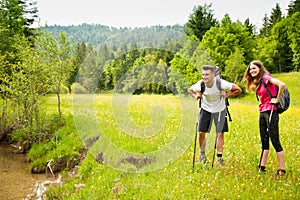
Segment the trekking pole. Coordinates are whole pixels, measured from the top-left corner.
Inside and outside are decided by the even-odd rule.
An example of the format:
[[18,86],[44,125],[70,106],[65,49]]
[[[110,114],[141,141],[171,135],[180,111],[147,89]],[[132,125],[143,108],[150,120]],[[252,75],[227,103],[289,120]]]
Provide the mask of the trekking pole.
[[196,150],[197,140],[197,136],[198,122],[196,122],[196,129],[195,134],[194,147],[193,162],[192,169],[193,174],[194,172],[195,160]]
[[271,119],[273,114],[274,106],[274,104],[272,104],[272,109],[269,117],[269,121],[268,126],[269,124],[268,128],[268,130],[271,122]]
[[227,114],[230,122],[232,121],[232,119],[228,108],[229,104],[227,97],[226,99],[225,97],[225,102]]
[[230,122],[232,122],[232,120],[228,107],[226,107],[227,114]]
[[[198,127],[198,120],[199,120],[197,117],[196,124],[195,137],[194,142],[194,146],[193,159],[192,172],[194,173],[195,160],[196,152],[197,141]],[[198,106],[200,109],[201,105],[201,99],[202,98],[198,99]]]
[[220,122],[221,112],[219,112],[217,125],[216,128],[216,135],[214,149],[213,157],[212,162],[212,167],[213,169],[215,157],[216,147],[218,136],[218,130]]
[[[272,104],[272,107],[270,115],[268,120],[267,127],[267,132],[269,132],[271,120],[273,113],[274,108],[274,104]],[[261,166],[262,156],[263,158],[264,149],[262,149],[262,150],[259,163],[259,170]]]
[[259,163],[258,169],[260,172],[262,158],[263,156],[264,149],[262,147],[262,150]]

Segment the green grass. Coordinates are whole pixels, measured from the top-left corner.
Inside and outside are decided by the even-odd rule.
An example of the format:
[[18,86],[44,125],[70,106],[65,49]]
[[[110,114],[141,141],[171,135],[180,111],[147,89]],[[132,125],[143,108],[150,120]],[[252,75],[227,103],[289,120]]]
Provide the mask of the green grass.
[[[53,188],[47,192],[49,198],[64,199],[300,199],[300,153],[299,148],[300,124],[299,103],[300,90],[297,85],[300,75],[299,73],[280,74],[275,76],[286,82],[291,94],[291,106],[288,111],[280,115],[280,137],[285,153],[285,162],[287,175],[278,179],[273,177],[278,165],[275,151],[272,145],[267,165],[267,173],[263,174],[259,173],[255,170],[260,158],[261,148],[258,125],[258,103],[254,94],[250,94],[242,98],[231,99],[229,108],[234,122],[229,123],[230,132],[225,134],[224,158],[227,166],[222,168],[215,164],[213,169],[211,165],[214,139],[214,131],[207,135],[207,148],[209,163],[205,165],[196,164],[194,174],[192,170],[193,147],[195,132],[195,123],[198,110],[196,102],[190,97],[178,97],[170,95],[141,95],[135,96],[113,95],[81,96],[73,97],[73,108],[70,104],[70,96],[62,98],[69,103],[64,104],[67,112],[73,111],[75,125],[79,135],[83,142],[90,147],[89,154],[80,167],[78,177],[74,178],[65,177],[64,186]],[[74,188],[77,183],[84,183],[85,187],[78,189]],[[142,162],[142,158],[147,158],[149,162]],[[199,153],[199,148],[197,144],[197,160]],[[91,140],[99,136],[97,140]]]

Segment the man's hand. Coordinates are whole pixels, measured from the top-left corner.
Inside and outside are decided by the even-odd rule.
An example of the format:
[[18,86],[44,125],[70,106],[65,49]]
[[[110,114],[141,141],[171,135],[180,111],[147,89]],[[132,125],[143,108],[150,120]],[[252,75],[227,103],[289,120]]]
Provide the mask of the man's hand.
[[226,94],[227,94],[225,90],[222,90],[221,93],[221,97],[222,95],[225,99],[226,98]]
[[232,88],[229,93],[227,93],[225,97],[228,98],[235,96],[241,93],[242,91],[243,90],[239,87],[237,86],[239,85],[233,84]]
[[196,92],[195,98],[198,100],[198,99],[202,98],[202,92]]

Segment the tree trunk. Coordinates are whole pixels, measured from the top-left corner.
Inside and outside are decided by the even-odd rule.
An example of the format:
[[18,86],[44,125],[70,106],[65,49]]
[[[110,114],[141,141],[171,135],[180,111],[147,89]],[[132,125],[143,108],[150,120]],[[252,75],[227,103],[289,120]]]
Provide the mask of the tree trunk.
[[1,131],[0,132],[0,141],[4,138],[5,138],[7,134],[12,132],[17,127],[20,125],[20,121],[17,121],[17,122],[8,126]]
[[59,90],[57,93],[58,103],[58,111],[60,119],[62,119],[61,105],[60,94]]

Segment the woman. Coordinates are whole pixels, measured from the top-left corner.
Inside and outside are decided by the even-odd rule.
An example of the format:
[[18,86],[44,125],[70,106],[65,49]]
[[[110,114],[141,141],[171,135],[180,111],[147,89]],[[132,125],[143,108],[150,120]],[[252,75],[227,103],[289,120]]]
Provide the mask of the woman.
[[[284,166],[284,152],[280,142],[279,135],[279,130],[278,126],[279,122],[279,118],[276,105],[279,101],[285,87],[285,83],[277,79],[272,77],[270,73],[266,70],[261,61],[257,60],[253,60],[248,66],[244,75],[244,81],[246,81],[246,86],[247,90],[251,90],[256,92],[260,99],[259,109],[260,113],[259,122],[260,135],[262,144],[262,153],[259,166],[257,167],[260,172],[266,172],[266,167],[267,159],[269,152],[269,137],[271,140],[272,144],[276,151],[278,162],[279,168],[276,173],[276,176],[284,175],[286,172]],[[276,96],[276,86],[278,86],[278,95],[274,98],[270,98],[266,89],[265,86],[268,88],[272,95],[272,96]],[[265,82],[266,84],[262,83]]]

